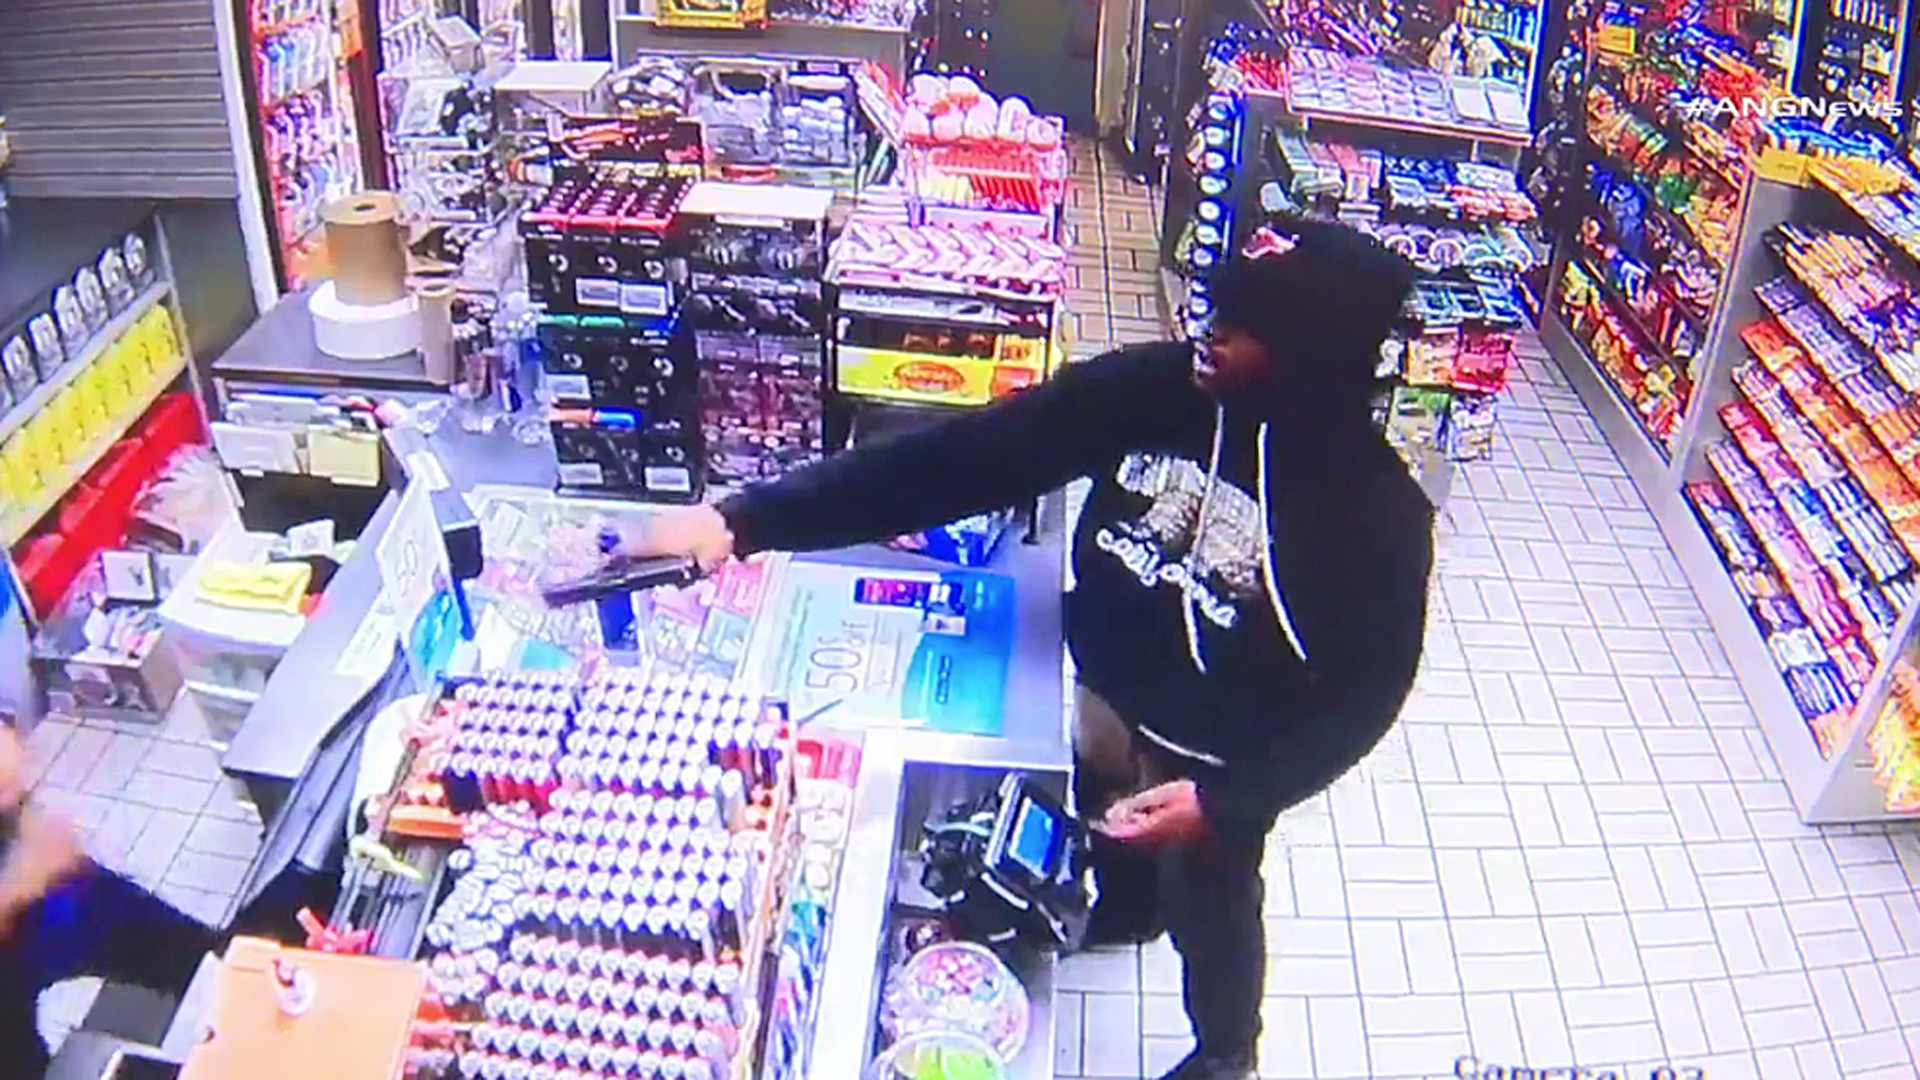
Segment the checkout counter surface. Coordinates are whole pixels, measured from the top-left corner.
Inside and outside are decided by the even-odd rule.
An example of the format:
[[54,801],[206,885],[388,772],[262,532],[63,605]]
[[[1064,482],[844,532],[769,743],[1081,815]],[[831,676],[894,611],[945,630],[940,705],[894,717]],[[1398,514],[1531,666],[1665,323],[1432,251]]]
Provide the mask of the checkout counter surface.
[[331,390],[358,389],[373,391],[439,391],[445,389],[427,377],[423,361],[417,352],[371,361],[352,361],[335,358],[318,350],[308,306],[311,290],[290,295],[266,311],[212,366],[213,375],[224,383],[300,386]]
[[[373,551],[391,523],[397,498],[389,497],[363,533],[355,553],[334,578],[306,629],[297,638],[222,760],[224,769],[252,784],[292,785],[341,721],[373,687],[376,679],[358,670],[340,670],[340,660],[380,596],[381,582]],[[1064,586],[1064,511],[1057,498],[1044,501],[1033,543],[1009,534],[988,570],[1011,577],[1016,584],[1015,635],[998,739],[916,732],[903,735],[931,759],[1065,768],[1071,757],[1062,722],[1063,687],[1061,597]],[[502,429],[485,435],[444,427],[421,444],[396,439],[396,455],[413,470],[419,453],[430,452],[456,490],[541,495],[551,490],[556,475],[550,446],[523,446]],[[927,569],[940,564],[874,545],[807,557],[803,560],[888,569]],[[578,500],[576,506],[603,508],[611,516],[645,511],[635,504]]]
[[[920,823],[911,819],[915,782],[928,765],[985,775],[1016,769],[1052,774],[1063,786],[1071,755],[1064,723],[1061,600],[1065,572],[1063,500],[1044,500],[1032,536],[1010,532],[988,569],[1015,582],[1013,634],[997,736],[955,734],[914,727],[863,731],[862,765],[850,812],[848,851],[862,854],[845,860],[834,906],[816,1031],[824,1033],[813,1054],[812,1077],[857,1077],[871,1056],[888,928],[894,919],[896,889],[912,877],[911,853]],[[382,591],[375,550],[395,517],[398,495],[389,496],[362,536],[357,550],[331,582],[322,603],[275,673],[222,763],[284,811],[263,807],[272,823],[263,853],[314,844],[316,827],[338,838],[345,822],[309,820],[321,805],[338,810],[340,800],[321,791],[295,791],[317,763],[350,773],[359,754],[342,745],[361,737],[367,718],[405,690],[404,681],[348,658]],[[487,505],[496,500],[558,504],[570,512],[611,517],[647,512],[634,504],[567,500],[551,495],[555,472],[551,448],[522,446],[504,429],[483,436],[448,426],[427,439],[407,432],[394,439],[395,456],[416,476],[439,469],[454,488],[467,494],[487,532]],[[1017,1078],[1052,1075],[1051,968],[1023,972],[1034,1004],[1032,1038],[1011,1071]],[[794,566],[825,563],[882,571],[943,570],[942,565],[874,545],[795,560]],[[894,853],[888,860],[866,856],[880,849]],[[341,779],[320,786],[338,792]],[[485,637],[486,612],[476,611]],[[270,792],[295,792],[291,802]]]

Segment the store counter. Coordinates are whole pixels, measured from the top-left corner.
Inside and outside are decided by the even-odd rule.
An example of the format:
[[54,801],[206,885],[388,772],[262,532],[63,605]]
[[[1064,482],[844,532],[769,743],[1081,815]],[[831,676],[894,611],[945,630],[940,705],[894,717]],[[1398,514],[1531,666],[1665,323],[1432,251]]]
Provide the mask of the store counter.
[[373,361],[342,360],[322,352],[316,343],[312,319],[308,309],[311,291],[290,294],[266,312],[213,363],[212,371],[224,391],[234,387],[288,386],[335,390],[398,391],[434,391],[444,389],[429,380],[419,352]]
[[[1061,605],[1064,570],[1064,500],[1045,499],[1031,535],[1009,532],[986,571],[1014,582],[1007,599],[1004,681],[994,703],[964,702],[970,658],[957,654],[918,691],[936,715],[921,726],[872,728],[858,718],[838,719],[843,700],[822,698],[792,703],[804,733],[843,734],[861,743],[859,774],[848,811],[848,850],[832,911],[811,1077],[855,1077],[876,1049],[876,1018],[889,941],[919,885],[915,849],[928,814],[992,789],[1007,771],[1027,772],[1056,794],[1064,794],[1071,755],[1064,722]],[[361,739],[374,713],[410,688],[401,672],[367,663],[363,626],[380,605],[381,583],[375,552],[398,511],[399,493],[388,496],[230,746],[222,765],[252,790],[271,826],[241,903],[290,903],[276,881],[290,864],[303,863],[311,886],[337,874]],[[392,455],[415,476],[439,476],[467,494],[487,538],[489,570],[474,590],[482,657],[488,657],[496,574],[526,576],[510,552],[541,560],[566,545],[554,523],[563,517],[603,520],[650,512],[633,504],[570,500],[551,494],[555,470],[550,446],[522,446],[504,426],[483,436],[446,425],[429,437],[404,431],[390,436]],[[801,601],[813,620],[761,609],[760,620],[782,619],[777,633],[755,633],[756,649],[793,650],[839,612],[834,600],[870,578],[940,581],[955,568],[877,546],[778,562],[781,586],[765,586],[767,596],[812,581],[816,590]],[[1018,1077],[1052,1075],[1051,964],[1038,961],[1019,973],[1033,998],[1032,1036],[1012,1071]],[[398,919],[400,948],[418,948],[421,912]],[[759,652],[739,664],[802,666],[812,661]],[[694,634],[704,649],[717,634],[711,619]],[[533,665],[528,655],[482,666]],[[519,541],[504,533],[520,521]],[[297,903],[331,904],[305,895]],[[524,612],[504,620],[526,625]]]
[[[389,496],[362,535],[356,552],[330,583],[319,608],[286,655],[223,759],[225,770],[266,792],[299,779],[319,746],[376,681],[359,668],[340,671],[340,659],[380,594],[380,577],[372,555],[392,518],[397,496]],[[989,570],[1009,576],[1016,582],[1015,638],[999,737],[989,739],[924,732],[912,734],[913,744],[927,757],[961,761],[1019,760],[1030,764],[1063,767],[1071,760],[1062,725],[1061,597],[1064,586],[1064,509],[1057,498],[1044,501],[1033,536],[1008,535]],[[503,428],[477,435],[447,423],[426,440],[412,433],[392,439],[395,456],[412,469],[421,450],[429,452],[457,490],[547,491],[556,475],[550,446],[522,446]],[[889,569],[925,569],[939,565],[906,553],[872,546],[808,557],[806,561]]]

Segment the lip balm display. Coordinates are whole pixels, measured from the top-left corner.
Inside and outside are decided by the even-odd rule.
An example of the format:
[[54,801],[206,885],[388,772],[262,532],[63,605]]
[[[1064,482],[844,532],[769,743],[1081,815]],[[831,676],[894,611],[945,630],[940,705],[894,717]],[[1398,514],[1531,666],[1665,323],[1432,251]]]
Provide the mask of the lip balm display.
[[754,1054],[768,1007],[762,999],[774,938],[807,917],[803,936],[816,942],[825,935],[826,906],[808,872],[819,844],[839,842],[820,822],[822,810],[845,802],[814,793],[805,814],[794,813],[796,752],[784,707],[707,676],[660,676],[620,668],[587,678],[530,672],[454,682],[412,736],[412,765],[396,789],[392,815],[419,831],[426,821],[461,845],[447,858],[451,886],[424,929],[431,985],[442,1002],[471,1024],[453,1059],[458,1077],[541,1075],[702,1079],[732,1076]]

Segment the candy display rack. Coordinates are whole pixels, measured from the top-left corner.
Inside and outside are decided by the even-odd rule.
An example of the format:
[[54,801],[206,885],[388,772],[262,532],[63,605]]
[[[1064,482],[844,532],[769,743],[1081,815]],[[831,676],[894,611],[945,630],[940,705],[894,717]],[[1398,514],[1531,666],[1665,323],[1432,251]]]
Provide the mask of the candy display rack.
[[[1714,626],[1774,753],[1800,816],[1811,825],[1875,821],[1912,815],[1913,690],[1911,641],[1920,604],[1914,569],[1920,550],[1920,411],[1912,394],[1920,379],[1905,327],[1914,316],[1906,299],[1920,271],[1884,212],[1894,172],[1868,163],[1840,161],[1814,167],[1806,183],[1749,178],[1722,293],[1708,310],[1713,326],[1689,360],[1690,398],[1670,429],[1669,456],[1653,453],[1641,419],[1584,356],[1562,350],[1563,365],[1634,478]],[[1573,344],[1558,318],[1546,326],[1549,345],[1568,351]]]
[[856,430],[863,414],[873,420],[890,411],[977,407],[1046,379],[1069,355],[1064,314],[1065,250],[1051,240],[974,230],[913,226],[904,191],[879,187],[864,193],[833,248],[827,274],[834,301],[832,344],[835,392],[848,404]]
[[[1228,24],[1210,45],[1206,70],[1213,94],[1194,108],[1187,125],[1193,136],[1182,161],[1193,177],[1169,186],[1168,219],[1186,222],[1172,265],[1187,280],[1182,315],[1191,333],[1205,321],[1208,269],[1231,251],[1258,252],[1273,216],[1297,214],[1341,220],[1375,235],[1413,261],[1421,274],[1403,326],[1382,356],[1381,375],[1392,383],[1378,406],[1384,428],[1436,504],[1445,500],[1454,464],[1491,453],[1495,398],[1504,387],[1526,316],[1516,299],[1518,276],[1546,258],[1524,234],[1537,213],[1512,176],[1518,148],[1527,141],[1525,105],[1531,87],[1527,67],[1446,75],[1413,67],[1407,45],[1379,26],[1355,37],[1329,27],[1316,12],[1283,6],[1276,25]],[[1537,20],[1517,17],[1508,29],[1530,43],[1538,33]],[[1451,41],[1464,31],[1434,30]]]
[[1791,85],[1791,27],[1797,24],[1797,5],[1783,21],[1775,11],[1727,26],[1727,13],[1707,12],[1700,21],[1643,14],[1620,3],[1602,4],[1595,25],[1575,30],[1589,59],[1584,122],[1586,187],[1591,194],[1563,249],[1547,304],[1550,341],[1581,354],[1635,419],[1644,445],[1659,459],[1670,459],[1689,415],[1703,357],[1714,352],[1726,330],[1720,319],[1733,261],[1747,235],[1745,199],[1759,149],[1758,122],[1740,115],[1740,102],[1765,100]]

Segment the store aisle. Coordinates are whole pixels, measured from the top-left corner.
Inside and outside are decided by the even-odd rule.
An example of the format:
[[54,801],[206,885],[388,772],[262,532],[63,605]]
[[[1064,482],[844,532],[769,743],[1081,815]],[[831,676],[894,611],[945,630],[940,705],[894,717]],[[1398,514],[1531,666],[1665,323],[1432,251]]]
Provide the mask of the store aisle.
[[1159,340],[1163,337],[1158,260],[1159,206],[1147,188],[1104,159],[1096,142],[1078,139],[1072,146],[1072,178],[1067,209],[1069,262],[1068,301],[1073,317],[1071,353],[1082,360],[1118,345]]
[[[1444,520],[1425,668],[1402,723],[1353,776],[1282,819],[1268,862],[1269,979],[1261,1074],[1269,1080],[1454,1076],[1462,1054],[1489,1066],[1635,1065],[1625,1076],[1736,1078],[1915,1078],[1920,1036],[1920,835],[1872,830],[1818,831],[1801,826],[1728,664],[1654,522],[1584,407],[1536,342],[1512,385],[1493,462],[1464,469]],[[1143,950],[1074,958],[1064,970],[1056,1074],[1063,1077],[1157,1077],[1188,1049],[1176,958],[1165,941]],[[1130,201],[1113,202],[1114,172],[1100,172],[1105,237],[1125,236]],[[1082,309],[1082,327],[1101,324],[1102,312]]]

